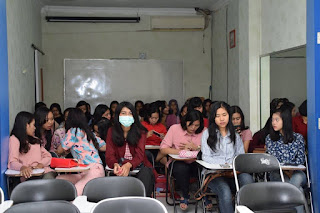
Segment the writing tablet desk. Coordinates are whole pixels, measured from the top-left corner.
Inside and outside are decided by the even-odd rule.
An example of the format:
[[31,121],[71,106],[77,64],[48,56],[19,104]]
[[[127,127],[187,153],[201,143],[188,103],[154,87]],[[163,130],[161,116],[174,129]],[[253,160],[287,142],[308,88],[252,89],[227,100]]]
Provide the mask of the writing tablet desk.
[[[11,195],[10,186],[9,182],[10,184],[10,178],[15,178],[22,177],[21,172],[16,170],[7,169],[5,173],[5,174],[7,177],[7,187],[9,198]],[[31,177],[35,177],[42,176],[44,173],[44,169],[33,169],[32,172]]]

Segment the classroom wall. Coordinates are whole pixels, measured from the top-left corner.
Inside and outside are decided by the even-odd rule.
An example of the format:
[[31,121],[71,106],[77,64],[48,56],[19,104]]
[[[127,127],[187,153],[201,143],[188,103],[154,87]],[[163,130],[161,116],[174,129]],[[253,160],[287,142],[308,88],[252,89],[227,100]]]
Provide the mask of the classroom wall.
[[[150,31],[150,16],[141,16],[141,22],[136,24],[105,24],[101,23],[97,24],[83,23],[49,23],[43,20],[42,25],[43,48],[46,54],[44,58],[44,101],[49,104],[56,102],[63,104],[63,58],[86,59],[91,59],[134,58],[138,58],[140,53],[146,53],[146,59],[182,60],[184,68],[184,88],[185,98],[193,96],[201,96],[208,97],[211,80],[211,29],[210,27],[203,31]],[[140,76],[147,80],[149,76]]]
[[306,44],[306,0],[261,0],[261,54],[262,55],[299,46]]
[[285,97],[295,104],[297,109],[303,101],[307,99],[306,70],[306,58],[270,58],[270,96],[271,100],[274,98],[281,98]]
[[32,43],[41,48],[42,44],[41,23],[41,5],[38,0],[7,0],[7,26],[8,48],[9,91],[9,105],[10,129],[12,128],[16,114],[20,111],[24,110],[25,111],[33,112],[35,102],[34,55],[34,51],[31,45]]
[[[246,123],[254,132],[260,128],[260,96],[259,85],[260,55],[269,54],[273,52],[303,45],[306,43],[306,0],[285,0],[281,1],[273,0],[246,0],[240,1],[234,0],[230,0],[228,5],[218,10],[213,12],[213,39],[212,43],[213,51],[213,70],[212,74],[213,90],[213,100],[225,100],[231,105],[238,105],[243,109],[246,119]],[[236,30],[236,48],[229,49],[229,32],[234,29]],[[218,24],[220,20],[221,25]]]

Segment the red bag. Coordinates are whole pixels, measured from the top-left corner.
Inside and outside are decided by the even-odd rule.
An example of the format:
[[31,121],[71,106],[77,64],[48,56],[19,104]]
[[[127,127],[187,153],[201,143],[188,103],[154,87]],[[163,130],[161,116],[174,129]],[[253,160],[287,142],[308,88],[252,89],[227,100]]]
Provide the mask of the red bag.
[[66,168],[79,167],[77,166],[81,167],[85,167],[88,165],[82,164],[80,164],[76,161],[78,160],[73,159],[63,158],[54,158],[54,156],[51,160],[51,162],[50,167],[53,168]]

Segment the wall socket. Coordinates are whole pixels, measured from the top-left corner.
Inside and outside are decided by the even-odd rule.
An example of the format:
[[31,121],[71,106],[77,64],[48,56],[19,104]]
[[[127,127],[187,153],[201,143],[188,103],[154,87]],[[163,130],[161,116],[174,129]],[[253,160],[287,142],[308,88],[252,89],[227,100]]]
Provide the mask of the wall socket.
[[146,53],[142,52],[140,52],[139,55],[139,59],[146,59]]

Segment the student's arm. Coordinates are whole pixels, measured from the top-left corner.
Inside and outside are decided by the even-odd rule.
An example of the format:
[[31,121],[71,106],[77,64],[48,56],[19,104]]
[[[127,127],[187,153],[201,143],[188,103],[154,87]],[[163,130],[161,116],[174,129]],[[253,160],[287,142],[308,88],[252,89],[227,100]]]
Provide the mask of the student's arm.
[[297,151],[296,155],[291,155],[295,158],[291,160],[294,162],[292,163],[299,165],[303,165],[305,162],[305,150],[304,139],[302,135],[300,134],[296,134],[296,138],[295,142],[293,142]]
[[173,139],[175,126],[171,126],[171,127],[162,141],[160,145],[160,152],[165,155],[170,154],[179,154],[180,150],[178,149],[172,148],[173,146]]
[[208,163],[210,163],[214,164],[218,162],[218,159],[215,157],[217,157],[219,153],[214,153],[207,143],[207,142],[209,135],[208,130],[205,130],[203,133],[201,140],[201,144],[202,160]]
[[240,155],[238,154],[243,154],[245,153],[244,144],[242,141],[241,137],[237,134],[236,135],[236,140],[235,138],[236,142],[235,140],[236,151],[235,156]]
[[106,142],[99,137],[95,136],[97,141],[99,145],[99,151],[106,151]]
[[49,166],[51,162],[52,157],[50,153],[42,146],[40,147],[41,153],[41,162],[38,163],[38,166],[35,167],[40,168],[41,168]]
[[66,132],[65,136],[61,142],[61,143],[57,150],[57,154],[60,155],[65,154],[63,153],[68,153],[68,152],[72,147],[73,145],[79,141],[79,138],[78,138],[76,133],[80,132],[82,130],[79,128],[72,128],[67,131],[69,132]]
[[20,144],[19,140],[14,136],[11,136],[9,139],[9,150],[8,167],[10,169],[19,171],[23,165],[23,164],[19,162],[19,158],[20,152],[19,153]]

